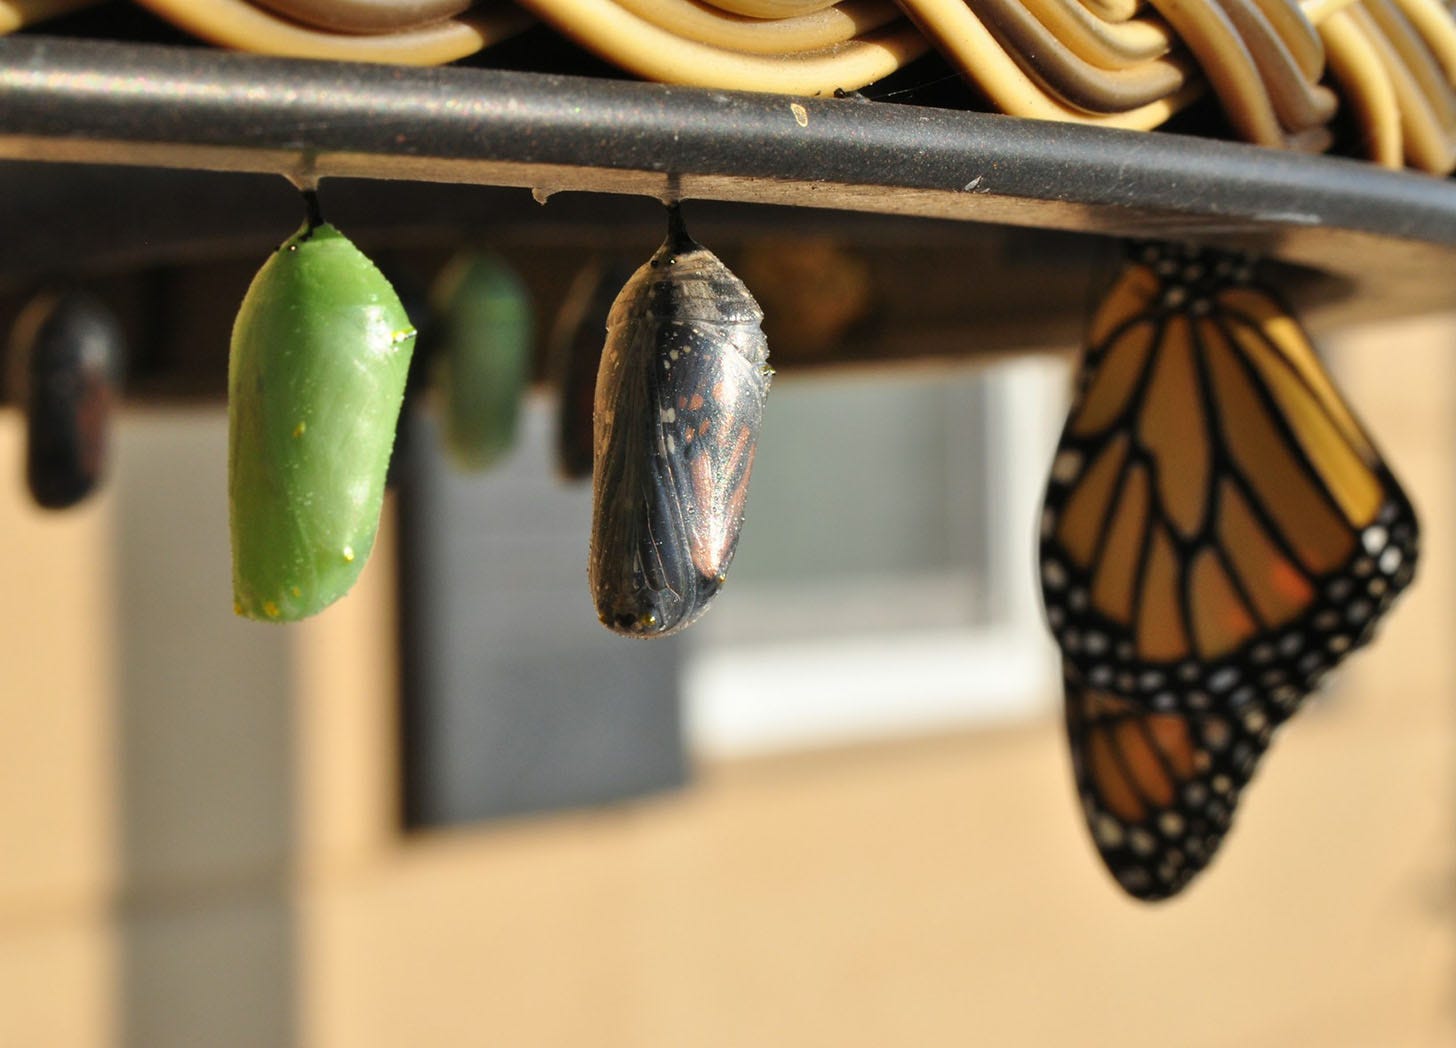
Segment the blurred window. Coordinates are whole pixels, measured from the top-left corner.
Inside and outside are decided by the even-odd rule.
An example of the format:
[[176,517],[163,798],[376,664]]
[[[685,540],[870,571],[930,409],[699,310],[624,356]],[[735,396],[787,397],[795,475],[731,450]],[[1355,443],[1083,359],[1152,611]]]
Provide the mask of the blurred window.
[[702,753],[729,754],[816,745],[1026,716],[1046,709],[1056,690],[1055,662],[1039,620],[1033,569],[1035,521],[1045,475],[1065,409],[1066,367],[1064,358],[1027,356],[991,366],[951,370],[905,369],[781,378],[770,398],[755,464],[749,513],[729,583],[709,614],[693,628],[684,676],[689,741]]

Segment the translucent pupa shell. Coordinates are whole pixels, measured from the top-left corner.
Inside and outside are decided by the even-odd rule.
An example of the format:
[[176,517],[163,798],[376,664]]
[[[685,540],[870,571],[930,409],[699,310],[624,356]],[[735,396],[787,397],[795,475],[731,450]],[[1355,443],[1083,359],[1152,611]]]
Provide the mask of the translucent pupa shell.
[[743,283],[713,254],[690,238],[676,209],[672,209],[668,236],[651,260],[632,276],[613,305],[597,383],[594,417],[594,510],[589,577],[598,616],[610,630],[639,637],[668,635],[696,621],[721,588],[734,555],[744,515],[749,480],[771,376],[761,310]]

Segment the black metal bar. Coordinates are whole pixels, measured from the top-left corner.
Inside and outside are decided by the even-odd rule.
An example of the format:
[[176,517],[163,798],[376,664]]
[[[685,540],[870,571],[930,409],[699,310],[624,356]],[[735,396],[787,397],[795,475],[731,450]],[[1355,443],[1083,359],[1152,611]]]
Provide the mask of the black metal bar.
[[296,178],[342,176],[533,187],[542,192],[586,190],[665,196],[672,175],[683,196],[925,216],[1111,234],[1197,239],[1258,248],[1390,291],[1456,256],[1456,187],[1443,180],[1383,170],[1360,161],[1302,155],[1164,133],[1139,133],[854,100],[802,99],[601,79],[456,68],[423,69],[291,60],[196,49],[17,36],[0,40],[0,158],[274,172]]
[[[609,189],[611,172],[660,176],[636,182],[637,191],[665,192],[667,173],[729,182],[724,195],[744,196],[732,183],[763,181],[795,185],[804,196],[823,195],[831,205],[971,218],[1001,196],[1064,206],[1166,212],[1219,228],[1327,225],[1456,245],[1456,189],[1437,179],[1384,171],[1357,161],[1292,154],[1222,142],[850,100],[801,99],[620,81],[459,68],[409,68],[282,59],[187,48],[11,36],[0,41],[0,148],[10,158],[123,161],[110,147],[165,147],[170,166],[211,168],[210,156],[237,170],[395,177],[402,171],[422,180],[492,182],[498,166],[578,171],[575,188]],[[945,194],[933,203],[905,203],[880,194],[872,204],[853,188]]]

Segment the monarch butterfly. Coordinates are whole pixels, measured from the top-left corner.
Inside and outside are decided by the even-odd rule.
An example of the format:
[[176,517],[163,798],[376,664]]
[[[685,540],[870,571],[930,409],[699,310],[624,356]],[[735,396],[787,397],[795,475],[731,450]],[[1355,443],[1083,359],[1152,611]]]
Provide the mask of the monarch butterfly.
[[376,267],[334,227],[323,222],[311,197],[309,220],[264,263],[245,295],[233,328],[229,368],[229,492],[235,607],[238,614],[265,621],[292,621],[317,613],[348,591],[371,551],[379,521],[384,483],[416,333],[394,291]]
[[1206,250],[1143,244],[1094,317],[1076,396],[1053,463],[1040,528],[1040,573],[1047,620],[1063,652],[1068,724],[1074,772],[1093,839],[1118,882],[1135,897],[1157,900],[1177,892],[1208,862],[1273,731],[1345,655],[1367,642],[1385,610],[1413,577],[1418,541],[1415,511],[1325,370],[1296,320],[1271,292],[1255,282],[1249,260]]
[[105,466],[111,408],[119,396],[126,342],[118,320],[103,304],[86,294],[44,294],[27,305],[17,320],[11,338],[11,386],[14,398],[23,405],[26,419],[26,475],[29,491],[38,505],[49,510],[71,507],[85,498],[97,487]]
[[680,630],[698,618],[722,585],[737,545],[764,403],[772,375],[758,305],[742,282],[714,255],[689,237],[678,208],[669,209],[669,233],[657,253],[629,279],[613,306],[598,376],[594,415],[594,505],[589,575],[598,617],[610,629],[630,636],[661,636]]
[[529,378],[535,321],[526,289],[519,276],[499,256],[483,251],[465,251],[448,263],[432,290],[433,315],[439,318],[437,354],[433,370],[434,385],[444,405],[444,443],[456,463],[469,470],[485,470],[503,457],[514,444],[523,390]]

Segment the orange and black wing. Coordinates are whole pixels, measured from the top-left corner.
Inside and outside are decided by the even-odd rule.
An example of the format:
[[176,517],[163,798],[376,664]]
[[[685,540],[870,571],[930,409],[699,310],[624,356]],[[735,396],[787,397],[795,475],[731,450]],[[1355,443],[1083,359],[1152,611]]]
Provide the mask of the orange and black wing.
[[1150,709],[1197,714],[1266,696],[1285,717],[1343,656],[1367,641],[1381,615],[1414,574],[1418,528],[1410,503],[1323,367],[1297,322],[1272,294],[1252,283],[1247,265],[1232,256],[1152,246],[1120,276],[1095,320],[1076,398],[1052,468],[1041,524],[1041,579],[1048,622],[1067,658],[1091,687],[1107,689]]
[[1229,827],[1239,795],[1251,777],[1273,731],[1277,714],[1257,699],[1225,711],[1192,716],[1176,712],[1155,712],[1116,693],[1087,686],[1071,663],[1066,664],[1066,715],[1075,778],[1087,826],[1104,863],[1123,890],[1140,899],[1153,902],[1174,895],[1210,862]]

